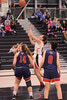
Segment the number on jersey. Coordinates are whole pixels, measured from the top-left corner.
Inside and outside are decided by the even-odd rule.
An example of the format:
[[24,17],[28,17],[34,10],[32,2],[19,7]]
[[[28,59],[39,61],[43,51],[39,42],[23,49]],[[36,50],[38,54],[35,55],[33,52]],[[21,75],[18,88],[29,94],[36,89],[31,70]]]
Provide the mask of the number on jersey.
[[23,63],[21,62],[26,63],[26,56],[23,56],[23,59],[22,56],[20,56],[20,61],[18,62]]
[[51,64],[53,63],[53,57],[54,56],[50,55],[48,57],[48,63]]

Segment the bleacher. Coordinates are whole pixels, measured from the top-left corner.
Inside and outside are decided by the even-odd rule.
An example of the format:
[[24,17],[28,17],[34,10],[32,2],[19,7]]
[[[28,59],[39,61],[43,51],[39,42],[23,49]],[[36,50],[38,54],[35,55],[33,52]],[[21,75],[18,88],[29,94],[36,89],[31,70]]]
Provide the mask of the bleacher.
[[[14,56],[12,53],[8,54],[9,49],[14,45],[17,43],[18,43],[22,42],[27,44],[31,51],[33,51],[33,47],[30,43],[27,33],[25,31],[21,26],[21,24],[20,26],[18,22],[16,26],[17,27],[16,30],[16,35],[7,36],[3,37],[0,37],[0,55],[2,63],[1,67],[0,68],[0,69],[4,69],[2,70],[7,69],[12,69],[13,65],[12,64],[13,60],[13,56]],[[48,38],[48,40],[49,42],[54,41],[58,42],[58,49],[57,49],[64,59],[67,61],[67,44],[66,43],[62,43],[61,39],[62,37],[62,33],[56,33],[58,32],[54,33],[59,36],[56,38]],[[45,30],[41,28],[41,24],[37,24],[36,19],[29,18],[29,21],[31,21],[31,23],[35,25],[35,27],[39,30],[41,34],[47,34],[43,31]]]
[[22,42],[27,44],[31,51],[33,51],[33,47],[30,43],[29,39],[24,29],[22,28],[21,27],[17,22],[16,28],[17,26],[16,31],[16,35],[7,36],[3,37],[0,37],[0,55],[2,63],[0,67],[0,71],[2,69],[3,70],[12,69],[13,65],[12,66],[13,59],[13,55],[14,57],[13,53],[8,54],[8,52],[12,46],[16,44],[17,43],[18,43]]

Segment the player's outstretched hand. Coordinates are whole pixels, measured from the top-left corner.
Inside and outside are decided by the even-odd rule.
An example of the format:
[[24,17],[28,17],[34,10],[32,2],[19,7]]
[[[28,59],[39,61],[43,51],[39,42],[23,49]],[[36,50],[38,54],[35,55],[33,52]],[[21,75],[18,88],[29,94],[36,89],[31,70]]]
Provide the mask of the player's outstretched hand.
[[34,25],[32,25],[31,24],[30,29],[33,29],[34,27]]

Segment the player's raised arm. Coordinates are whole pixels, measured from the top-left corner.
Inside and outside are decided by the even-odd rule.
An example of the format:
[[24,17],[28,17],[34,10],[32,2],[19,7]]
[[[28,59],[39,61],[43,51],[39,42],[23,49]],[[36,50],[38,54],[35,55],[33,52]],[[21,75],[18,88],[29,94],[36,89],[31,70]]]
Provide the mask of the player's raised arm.
[[29,33],[29,37],[30,37],[35,40],[39,45],[41,42],[38,38],[33,35],[32,30],[34,26],[32,24],[30,27]]
[[30,36],[29,39],[32,45],[35,45],[35,43]]

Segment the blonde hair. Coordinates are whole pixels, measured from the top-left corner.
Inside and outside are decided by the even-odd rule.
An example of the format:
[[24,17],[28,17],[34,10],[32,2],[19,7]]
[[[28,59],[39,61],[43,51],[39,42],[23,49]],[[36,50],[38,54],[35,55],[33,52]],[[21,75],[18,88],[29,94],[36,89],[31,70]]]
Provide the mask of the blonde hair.
[[32,54],[30,50],[26,44],[23,44],[22,47],[22,52],[24,52],[28,55],[31,56],[32,60],[33,58]]

